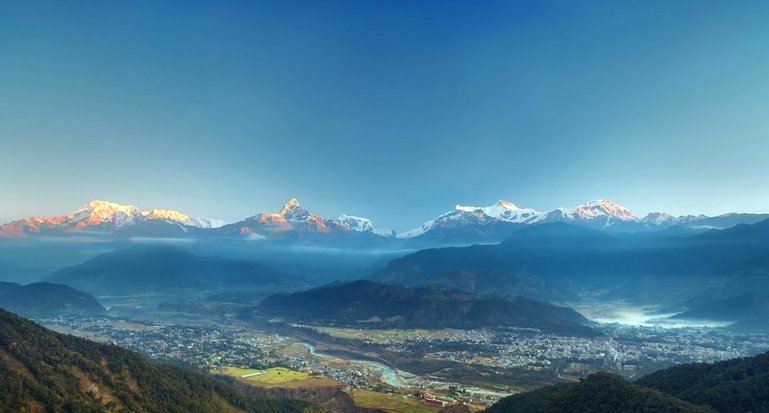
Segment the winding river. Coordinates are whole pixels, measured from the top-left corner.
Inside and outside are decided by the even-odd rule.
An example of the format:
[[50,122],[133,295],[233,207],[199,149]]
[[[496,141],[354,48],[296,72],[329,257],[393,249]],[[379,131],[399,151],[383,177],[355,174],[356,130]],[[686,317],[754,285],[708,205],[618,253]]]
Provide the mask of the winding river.
[[[349,360],[351,363],[369,366],[380,373],[381,379],[386,384],[397,387],[401,386],[402,382],[401,378],[396,370],[382,363],[365,360]],[[307,343],[302,343],[309,351],[312,356],[323,358],[338,358],[338,357],[318,352],[317,351],[315,346]]]

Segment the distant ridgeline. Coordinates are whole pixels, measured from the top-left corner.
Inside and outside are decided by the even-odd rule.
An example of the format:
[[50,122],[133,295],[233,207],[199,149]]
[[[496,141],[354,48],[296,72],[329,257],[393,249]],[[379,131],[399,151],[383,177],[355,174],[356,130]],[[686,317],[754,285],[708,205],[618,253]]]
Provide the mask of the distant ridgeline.
[[59,334],[0,309],[0,406],[0,411],[7,412],[69,411],[76,412],[97,412],[112,411],[153,413],[157,412],[200,413],[230,412],[279,413],[318,411],[305,402],[264,400],[245,397],[223,383],[183,368],[151,363],[135,353],[115,346],[101,344],[68,335]]
[[98,301],[88,294],[65,285],[48,283],[35,283],[24,286],[14,283],[0,282],[0,307],[25,316],[39,316],[63,314],[100,315],[106,314],[106,310]]
[[[559,222],[528,226],[514,232],[500,244],[425,249],[393,260],[384,268],[368,278],[373,281],[410,286],[453,289],[475,294],[498,294],[521,295],[549,302],[576,302],[575,291],[601,291],[600,298],[606,300],[622,299],[642,304],[671,304],[708,294],[710,302],[746,294],[769,294],[769,219],[752,225],[740,225],[724,230],[713,230],[697,235],[677,236],[658,234],[619,234]],[[760,320],[751,319],[751,313],[761,315],[759,300],[751,300],[759,311],[748,310],[727,321],[737,321],[741,326],[761,325]],[[705,316],[704,311],[690,316]],[[706,300],[699,300],[699,304],[707,304]]]
[[489,413],[619,413],[628,412],[726,413],[769,412],[769,352],[752,357],[736,359],[712,364],[687,364],[657,371],[632,383],[619,376],[607,373],[592,374],[578,383],[549,386],[530,392],[504,398],[485,411]]
[[251,261],[199,255],[192,253],[180,248],[156,244],[135,246],[102,254],[81,264],[62,269],[49,276],[48,281],[63,283],[96,295],[125,295],[155,293],[174,293],[195,291],[240,290],[246,289],[285,288],[291,285],[285,276],[278,271]]
[[594,335],[599,333],[588,327],[589,321],[572,309],[553,305],[521,297],[480,296],[454,291],[396,286],[361,280],[347,283],[337,283],[293,294],[278,294],[268,297],[258,306],[258,310],[266,314],[310,322],[365,326],[376,328],[446,328],[520,327],[534,328],[567,334],[582,335]]

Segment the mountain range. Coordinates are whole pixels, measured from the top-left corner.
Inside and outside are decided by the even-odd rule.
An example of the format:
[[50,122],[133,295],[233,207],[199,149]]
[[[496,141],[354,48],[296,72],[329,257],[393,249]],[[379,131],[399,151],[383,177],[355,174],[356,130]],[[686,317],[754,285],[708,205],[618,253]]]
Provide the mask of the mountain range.
[[701,232],[713,228],[726,228],[741,224],[751,224],[769,218],[769,214],[746,214],[734,213],[711,217],[700,215],[673,216],[663,213],[651,213],[644,217],[638,217],[625,207],[606,200],[593,201],[571,208],[558,208],[552,211],[540,212],[530,208],[522,208],[509,201],[500,201],[488,207],[478,207],[458,205],[452,210],[411,230],[400,233],[376,227],[370,219],[349,215],[331,219],[317,215],[302,207],[296,199],[291,199],[278,212],[257,214],[228,225],[224,221],[191,217],[181,212],[163,209],[141,210],[134,206],[101,201],[92,201],[76,211],[61,216],[45,217],[32,217],[11,222],[0,226],[0,238],[19,238],[41,236],[70,236],[77,235],[119,237],[162,237],[213,238],[220,237],[264,240],[322,242],[363,245],[367,243],[385,243],[390,245],[415,244],[498,242],[509,236],[511,232],[523,226],[545,223],[562,222],[613,232],[657,231],[672,228],[690,228]]
[[46,217],[38,216],[11,222],[0,226],[0,238],[16,238],[35,235],[67,235],[71,234],[100,235],[120,233],[143,234],[150,236],[165,236],[188,232],[192,229],[211,229],[224,225],[223,221],[194,218],[180,212],[161,209],[156,209],[143,211],[133,205],[124,205],[98,200],[94,200],[76,211],[60,216]]
[[551,302],[567,303],[578,301],[569,298],[568,292],[597,294],[606,299],[626,299],[638,303],[667,305],[703,294],[718,292],[721,298],[769,290],[769,219],[752,225],[743,224],[724,230],[713,229],[699,235],[668,238],[653,238],[615,234],[588,227],[559,222],[521,227],[499,244],[424,249],[392,260],[387,266],[368,277],[373,281],[410,286],[422,286],[459,290],[475,294],[503,294],[522,295]]

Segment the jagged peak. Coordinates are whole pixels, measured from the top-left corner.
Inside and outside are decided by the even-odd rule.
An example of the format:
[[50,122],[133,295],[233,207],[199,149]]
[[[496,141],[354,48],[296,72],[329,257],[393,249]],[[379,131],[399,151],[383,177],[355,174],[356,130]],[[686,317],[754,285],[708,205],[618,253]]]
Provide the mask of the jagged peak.
[[512,211],[518,210],[520,209],[515,203],[505,200],[499,200],[496,204],[496,205]]
[[142,215],[149,219],[153,220],[160,219],[167,220],[184,223],[190,220],[189,216],[178,211],[169,210],[163,209],[152,209],[154,210],[146,211],[142,212]]
[[487,211],[490,209],[495,207],[511,211],[517,211],[522,209],[514,203],[509,201],[504,200],[500,200],[494,204],[488,207],[467,206],[467,205],[456,204],[455,209],[457,211],[470,212],[474,212],[480,210]]
[[83,207],[83,209],[109,208],[111,209],[132,208],[132,209],[137,207],[130,205],[124,205],[112,202],[101,200],[93,200]]
[[292,198],[287,202],[286,202],[279,213],[284,214],[290,211],[298,208],[302,208],[303,209],[299,202],[296,198]]
[[[580,205],[575,208],[576,213],[583,218],[591,219],[596,217],[596,214],[600,215],[602,213],[624,221],[637,221],[638,219],[630,210],[614,202],[604,199],[597,199]],[[596,213],[595,210],[600,210],[601,212]]]
[[469,206],[465,206],[460,204],[456,204],[455,206],[455,210],[458,211],[471,212],[476,210],[480,208],[479,207]]
[[356,216],[343,214],[333,221],[337,224],[343,226],[349,230],[354,231],[362,232],[369,231],[373,231],[374,227],[372,221],[367,218]]
[[92,217],[97,217],[101,219],[109,219],[117,214],[124,214],[127,216],[138,216],[142,214],[136,206],[130,205],[124,205],[101,200],[93,200],[80,209],[65,216],[65,219],[67,219],[85,214]]
[[604,199],[596,199],[587,202],[579,206],[602,206],[615,205],[619,206],[619,205],[611,201]]

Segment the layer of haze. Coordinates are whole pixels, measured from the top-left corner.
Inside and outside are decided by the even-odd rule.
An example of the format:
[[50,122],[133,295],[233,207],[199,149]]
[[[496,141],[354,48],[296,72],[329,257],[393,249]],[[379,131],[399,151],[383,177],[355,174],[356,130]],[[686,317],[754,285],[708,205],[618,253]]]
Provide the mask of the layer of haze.
[[670,2],[467,1],[273,1],[173,1],[0,2],[0,222],[40,214],[62,214],[97,198],[149,208],[179,209],[191,215],[235,221],[258,212],[276,210],[292,196],[312,211],[331,217],[344,213],[370,216],[379,226],[404,230],[462,203],[486,205],[502,198],[542,211],[598,198],[615,200],[640,214],[661,209],[675,214],[769,211],[769,2],[695,1]]

